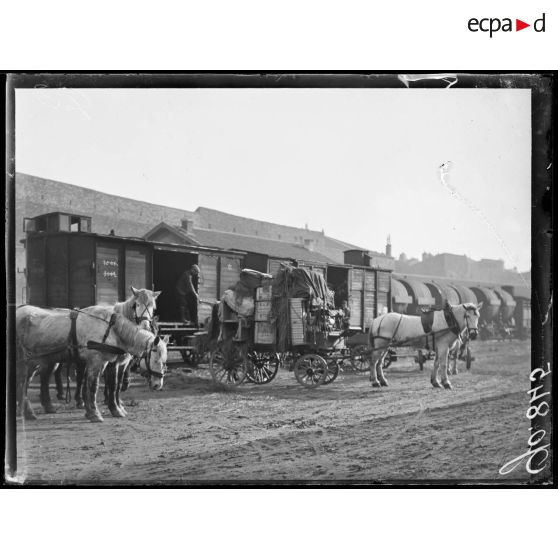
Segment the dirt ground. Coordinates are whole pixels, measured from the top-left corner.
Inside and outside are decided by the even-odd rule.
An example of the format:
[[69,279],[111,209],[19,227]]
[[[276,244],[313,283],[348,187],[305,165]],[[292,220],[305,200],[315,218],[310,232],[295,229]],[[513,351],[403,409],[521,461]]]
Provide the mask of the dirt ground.
[[454,390],[432,389],[429,380],[431,361],[422,373],[410,358],[393,363],[386,373],[391,386],[373,390],[365,374],[357,374],[347,367],[332,384],[311,390],[298,385],[292,372],[280,370],[276,379],[266,386],[244,385],[230,391],[213,387],[207,368],[191,371],[178,362],[170,365],[163,392],[151,392],[139,376],[124,395],[128,417],[115,419],[102,404],[104,424],[89,423],[73,404],[60,404],[57,415],[42,415],[36,382],[30,389],[30,398],[39,420],[17,422],[18,474],[21,480],[54,483],[199,483],[263,481],[295,481],[325,483],[340,481],[360,483],[432,481],[443,480],[472,482],[529,481],[524,467],[505,477],[498,474],[500,466],[526,451],[529,423],[527,418],[530,360],[530,343],[525,341],[502,342],[492,341],[473,344],[475,359],[470,372],[460,363],[461,373],[452,379]]

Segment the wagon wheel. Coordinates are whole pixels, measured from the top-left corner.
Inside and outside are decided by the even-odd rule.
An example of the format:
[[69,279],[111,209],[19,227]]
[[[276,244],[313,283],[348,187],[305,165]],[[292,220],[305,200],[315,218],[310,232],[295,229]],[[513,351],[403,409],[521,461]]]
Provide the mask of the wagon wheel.
[[350,361],[353,368],[356,372],[366,372],[370,370],[370,353],[366,345],[362,344],[351,347],[350,352]]
[[327,363],[328,368],[326,377],[323,382],[324,385],[332,383],[337,377],[339,373],[340,369],[340,365],[338,359],[329,359]]
[[242,348],[231,342],[221,346],[211,353],[209,368],[214,382],[223,385],[235,386],[239,385],[245,380],[247,369]]
[[276,377],[279,367],[279,359],[276,353],[265,352],[261,353],[257,352],[252,352],[247,355],[246,368],[246,381],[260,385],[269,383]]
[[382,363],[382,369],[386,369],[387,368],[391,365],[392,361],[391,353],[388,351],[386,355],[384,357]]
[[296,380],[302,385],[309,388],[314,388],[324,383],[328,373],[328,366],[325,360],[321,356],[314,354],[307,354],[302,356],[295,362],[294,369]]
[[469,346],[467,346],[466,351],[466,369],[469,370],[470,370],[472,362],[472,355],[471,350]]

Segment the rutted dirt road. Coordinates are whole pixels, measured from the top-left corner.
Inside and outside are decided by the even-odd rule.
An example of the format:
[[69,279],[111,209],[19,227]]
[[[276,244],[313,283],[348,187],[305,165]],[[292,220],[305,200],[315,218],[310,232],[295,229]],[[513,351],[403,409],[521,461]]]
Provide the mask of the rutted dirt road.
[[476,359],[471,371],[464,371],[452,380],[454,390],[433,389],[429,382],[430,362],[422,373],[410,358],[393,363],[386,373],[391,386],[380,390],[371,388],[366,375],[343,371],[333,384],[310,390],[298,385],[292,373],[282,369],[274,382],[264,386],[244,385],[234,390],[215,389],[205,368],[190,373],[179,364],[172,366],[163,392],[151,392],[138,376],[124,398],[129,414],[125,419],[112,418],[103,405],[104,424],[91,424],[84,417],[84,412],[62,403],[56,415],[39,414],[37,385],[30,389],[31,402],[38,413],[38,421],[26,422],[18,418],[18,472],[29,481],[87,483],[95,482],[178,483],[230,481],[304,481],[327,482],[343,480],[351,482],[437,480],[489,481],[512,480],[527,481],[529,477],[522,466],[504,478],[498,472],[501,465],[526,451],[529,423],[524,414],[528,406],[530,347],[529,342],[478,342],[472,347]]

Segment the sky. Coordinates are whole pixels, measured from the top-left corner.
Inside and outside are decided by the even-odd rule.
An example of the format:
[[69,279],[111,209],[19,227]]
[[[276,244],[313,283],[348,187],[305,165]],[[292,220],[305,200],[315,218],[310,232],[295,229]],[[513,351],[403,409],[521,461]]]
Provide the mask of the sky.
[[504,89],[199,89],[16,89],[16,171],[159,204],[190,210],[203,206],[251,218],[324,231],[327,235],[373,250],[383,251],[389,234],[395,255],[420,258],[423,252],[465,254],[475,259],[488,258],[503,259],[507,268],[530,269],[531,141],[530,90]]

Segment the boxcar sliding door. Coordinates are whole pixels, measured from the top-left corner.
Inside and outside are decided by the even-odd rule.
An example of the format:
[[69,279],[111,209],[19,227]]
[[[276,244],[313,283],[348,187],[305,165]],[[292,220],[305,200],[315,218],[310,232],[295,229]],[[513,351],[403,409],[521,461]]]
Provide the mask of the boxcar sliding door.
[[349,273],[349,306],[351,314],[350,319],[350,327],[362,327],[363,313],[362,314],[363,298],[363,279],[364,273],[362,269],[352,268]]
[[95,304],[95,299],[94,284],[95,280],[94,265],[94,240],[89,236],[83,237],[80,235],[74,237],[70,235],[69,242],[69,258],[70,262],[69,277],[69,284],[70,306],[81,308],[93,305]]
[[390,292],[391,286],[391,272],[379,271],[377,273],[378,277],[377,302],[377,315],[389,312],[391,309],[391,296]]
[[364,285],[363,308],[364,317],[363,324],[363,329],[368,330],[370,327],[376,314],[376,274],[374,270],[364,270]]
[[124,290],[124,299],[127,299],[131,294],[131,287],[139,289],[152,289],[152,277],[151,252],[149,248],[144,246],[135,246],[126,246],[125,251]]
[[[198,286],[199,298],[204,301],[212,302],[217,300],[218,296],[218,274],[219,258],[217,255],[203,254],[199,254],[198,259],[198,264],[201,271],[201,275]],[[203,324],[205,319],[211,316],[211,306],[208,304],[200,303],[198,306],[198,321]]]
[[102,243],[98,243],[96,247],[96,303],[114,304],[120,300],[120,269],[121,267],[120,246],[116,244]]

